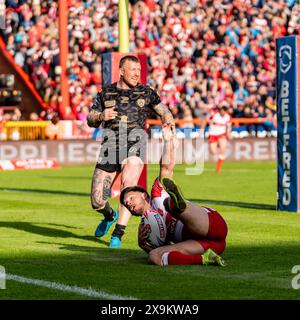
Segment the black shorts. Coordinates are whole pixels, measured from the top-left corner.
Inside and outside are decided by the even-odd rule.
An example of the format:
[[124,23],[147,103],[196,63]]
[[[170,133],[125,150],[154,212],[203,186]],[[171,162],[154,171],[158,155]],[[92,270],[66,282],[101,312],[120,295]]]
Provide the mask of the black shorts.
[[100,149],[100,152],[96,167],[97,168],[107,172],[121,172],[122,166],[122,162],[126,159],[132,156],[140,157],[139,158],[143,161],[141,162],[145,162],[146,156],[145,152],[146,148],[141,149],[137,149],[133,144],[132,146],[126,149],[114,150],[110,149],[108,150],[104,150]]
[[105,163],[107,164],[97,163],[96,166],[97,169],[101,169],[102,170],[110,173],[115,172],[121,172],[121,164],[113,164]]

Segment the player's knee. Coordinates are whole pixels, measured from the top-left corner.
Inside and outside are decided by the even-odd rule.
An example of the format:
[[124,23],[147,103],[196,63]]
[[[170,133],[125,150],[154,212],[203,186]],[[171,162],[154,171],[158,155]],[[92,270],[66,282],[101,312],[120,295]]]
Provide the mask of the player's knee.
[[131,162],[124,165],[122,171],[121,188],[125,188],[131,186],[137,185],[143,168],[143,163],[140,159],[136,157],[136,159],[133,159],[129,158]]
[[122,190],[128,187],[134,186],[138,184],[138,176],[137,178],[135,177],[131,177],[129,176],[123,179],[122,180],[120,186],[121,190]]
[[153,250],[149,253],[148,262],[149,264],[158,265],[162,265],[161,262],[162,253],[158,250],[155,249]]
[[98,198],[94,196],[91,196],[91,205],[94,210],[98,210],[104,208],[106,204],[107,200],[103,200],[102,198]]
[[212,148],[211,147],[210,152],[212,155],[216,155],[217,153],[217,149]]

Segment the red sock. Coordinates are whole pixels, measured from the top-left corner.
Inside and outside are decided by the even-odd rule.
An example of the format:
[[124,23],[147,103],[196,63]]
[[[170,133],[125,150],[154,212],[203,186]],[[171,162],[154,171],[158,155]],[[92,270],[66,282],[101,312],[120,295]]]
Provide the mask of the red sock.
[[181,253],[182,252],[171,251],[168,255],[168,264],[171,265],[191,265],[196,264],[201,265],[202,263],[202,256],[200,255],[189,255]]
[[216,171],[216,172],[220,172],[222,167],[223,162],[224,160],[220,158],[219,158],[217,162]]

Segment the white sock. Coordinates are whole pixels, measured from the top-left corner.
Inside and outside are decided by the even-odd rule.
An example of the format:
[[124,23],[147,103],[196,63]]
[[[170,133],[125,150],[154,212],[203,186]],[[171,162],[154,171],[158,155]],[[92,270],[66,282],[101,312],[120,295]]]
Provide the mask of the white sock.
[[169,252],[166,252],[162,254],[161,263],[162,266],[168,265],[168,258]]

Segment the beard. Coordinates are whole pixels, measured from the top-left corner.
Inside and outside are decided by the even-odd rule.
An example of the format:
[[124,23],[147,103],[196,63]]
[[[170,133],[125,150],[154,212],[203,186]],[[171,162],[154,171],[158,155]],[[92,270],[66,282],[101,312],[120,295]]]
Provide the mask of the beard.
[[134,85],[133,85],[130,83],[122,76],[121,79],[128,87],[133,88],[136,86]]

